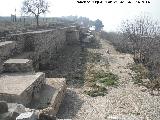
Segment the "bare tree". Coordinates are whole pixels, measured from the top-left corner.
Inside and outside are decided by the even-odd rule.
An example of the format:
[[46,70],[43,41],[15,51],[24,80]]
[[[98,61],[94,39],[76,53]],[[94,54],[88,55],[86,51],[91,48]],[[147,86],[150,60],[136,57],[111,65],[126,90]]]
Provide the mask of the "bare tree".
[[153,46],[158,43],[157,42],[155,39],[159,32],[159,27],[158,22],[152,20],[150,17],[146,16],[140,16],[132,21],[126,20],[128,21],[123,22],[122,27],[122,29],[121,29],[125,36],[126,35],[128,39],[128,41],[132,43],[133,53],[134,53],[134,57],[140,61],[138,62],[143,62],[144,60],[144,58],[148,57],[149,53],[150,51],[151,53],[151,45]]
[[138,62],[142,63],[146,66],[147,66],[150,71],[151,75],[151,77],[155,78],[156,77],[160,77],[160,39],[160,27],[158,22],[154,20],[147,16],[140,16],[132,21],[126,20],[128,21],[123,22],[121,32],[125,35],[127,39],[131,44],[135,60]]
[[39,25],[39,18],[40,14],[46,14],[44,13],[48,12],[49,5],[47,1],[46,3],[46,0],[24,0],[22,10],[23,13],[27,14],[31,14],[35,16],[36,20],[36,23],[38,27]]

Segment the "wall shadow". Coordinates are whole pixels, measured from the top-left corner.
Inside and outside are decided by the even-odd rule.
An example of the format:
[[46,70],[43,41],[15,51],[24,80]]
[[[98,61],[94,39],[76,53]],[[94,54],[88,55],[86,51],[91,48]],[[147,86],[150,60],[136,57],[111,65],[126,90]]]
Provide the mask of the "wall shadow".
[[[80,109],[81,108],[84,101],[79,97],[78,93],[76,93],[74,89],[73,90],[69,88],[78,88],[79,88],[83,86],[85,81],[85,78],[86,64],[90,59],[88,57],[89,54],[87,49],[89,48],[93,49],[97,49],[101,47],[100,45],[99,47],[99,42],[95,41],[91,43],[87,43],[80,41],[82,42],[76,43],[78,44],[66,45],[62,50],[58,52],[58,55],[56,59],[52,59],[48,65],[47,64],[46,70],[44,70],[42,71],[46,73],[46,77],[51,78],[66,78],[68,88],[65,95],[61,105],[57,114],[57,118],[62,119],[70,119],[74,118],[74,117]],[[99,54],[94,54],[94,55],[96,58],[100,56]],[[97,62],[99,61],[94,61]]]
[[57,114],[57,118],[60,119],[72,119],[75,115],[76,117],[76,115],[78,111],[81,107],[84,101],[82,101],[79,97],[76,92],[69,89],[67,89],[64,99],[62,103],[59,108],[59,110]]
[[84,85],[85,80],[84,75],[85,75],[87,59],[88,55],[87,48],[95,49],[99,49],[101,47],[98,40],[97,42],[96,40],[89,43],[80,42],[76,44],[68,45],[66,45],[63,49],[59,51],[57,56],[56,59],[52,59],[48,65],[47,65],[46,69],[42,71],[46,73],[46,77],[51,78],[62,78],[60,77],[66,78],[67,84],[69,86],[76,87],[80,87]]
[[86,48],[79,43],[78,44],[74,44],[65,46],[61,51],[60,50],[56,59],[52,59],[48,65],[47,64],[46,70],[44,70],[42,71],[46,73],[46,77],[51,78],[62,78],[60,77],[66,78],[67,84],[69,86],[79,87],[83,85],[84,81],[85,62],[86,60]]

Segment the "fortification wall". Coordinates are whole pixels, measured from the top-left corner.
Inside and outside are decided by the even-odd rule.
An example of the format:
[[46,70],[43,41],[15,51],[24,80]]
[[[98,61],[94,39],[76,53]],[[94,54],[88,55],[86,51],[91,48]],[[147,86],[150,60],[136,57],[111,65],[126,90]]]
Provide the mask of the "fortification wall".
[[[68,37],[68,35],[71,36],[71,34],[68,34],[68,31],[76,31],[76,33],[77,34],[79,34],[78,33],[75,26],[71,26],[71,27],[60,28],[48,30],[38,31],[24,33],[18,34],[14,34],[6,38],[7,41],[16,41],[16,44],[12,54],[13,56],[13,54],[19,56],[17,55],[21,56],[18,58],[25,58],[32,59],[35,68],[36,68],[40,67],[38,66],[39,64],[44,65],[48,63],[49,63],[50,59],[54,59],[56,56],[58,51],[64,47],[67,43],[70,43],[74,41],[78,41],[79,37],[78,39],[79,36],[77,35],[74,37]],[[27,53],[26,55],[20,55],[24,53],[24,52],[28,52]],[[75,32],[70,32],[74,34],[75,34]],[[24,57],[21,57],[22,56]]]

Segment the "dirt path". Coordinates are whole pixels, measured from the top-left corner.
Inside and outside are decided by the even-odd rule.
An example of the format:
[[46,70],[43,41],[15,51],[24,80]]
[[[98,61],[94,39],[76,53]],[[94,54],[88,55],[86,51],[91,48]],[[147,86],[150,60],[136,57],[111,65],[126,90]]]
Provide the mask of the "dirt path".
[[[160,97],[158,96],[151,96],[147,91],[143,92],[145,88],[137,86],[138,85],[133,84],[131,75],[132,71],[128,68],[128,64],[132,64],[133,63],[133,59],[131,55],[129,54],[124,54],[117,52],[111,44],[105,40],[101,40],[102,48],[98,50],[109,63],[109,68],[111,72],[119,76],[119,83],[118,87],[114,88],[113,86],[109,91],[108,94],[103,97],[100,96],[96,97],[91,97],[83,93],[83,88],[79,88],[69,87],[67,91],[66,95],[58,113],[57,117],[62,119],[83,120],[160,120]],[[108,49],[110,54],[106,53]]]

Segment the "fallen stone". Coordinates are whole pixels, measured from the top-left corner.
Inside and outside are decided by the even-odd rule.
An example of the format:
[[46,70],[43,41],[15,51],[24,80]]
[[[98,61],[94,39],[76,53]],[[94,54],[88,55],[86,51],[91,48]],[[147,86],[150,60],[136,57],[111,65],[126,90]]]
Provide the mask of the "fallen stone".
[[7,112],[8,112],[8,106],[6,101],[0,101],[0,114]]
[[38,118],[37,114],[36,116],[34,112],[24,112],[26,113],[22,113],[15,119],[18,120],[37,120]]

